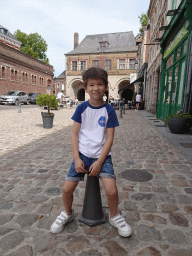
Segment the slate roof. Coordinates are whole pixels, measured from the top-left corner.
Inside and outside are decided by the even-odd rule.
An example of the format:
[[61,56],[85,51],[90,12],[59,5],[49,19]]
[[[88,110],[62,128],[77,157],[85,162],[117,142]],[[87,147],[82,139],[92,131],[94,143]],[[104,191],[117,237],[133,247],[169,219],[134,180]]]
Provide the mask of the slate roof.
[[66,71],[64,71],[57,77],[55,78],[57,79],[60,78],[58,79],[66,78]]
[[[6,28],[0,25],[0,33],[7,36],[7,37],[11,37],[10,38],[15,40],[16,41],[21,45],[21,42],[16,39],[12,33],[10,33],[10,31]],[[4,30],[8,31],[7,32],[7,34],[4,33]],[[3,33],[2,31],[3,29]]]
[[99,48],[99,42],[107,42],[109,43],[107,49],[103,52],[122,52],[133,51],[137,51],[136,41],[132,31],[127,32],[109,33],[105,34],[87,35],[79,45],[73,50],[67,53],[66,55],[86,54],[91,53],[97,53],[101,52]]

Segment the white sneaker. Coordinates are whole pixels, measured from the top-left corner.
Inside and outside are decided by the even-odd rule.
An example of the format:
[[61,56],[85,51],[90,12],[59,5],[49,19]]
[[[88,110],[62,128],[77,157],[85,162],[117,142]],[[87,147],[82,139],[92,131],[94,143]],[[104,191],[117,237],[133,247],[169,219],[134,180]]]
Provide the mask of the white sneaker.
[[69,215],[64,211],[63,210],[59,216],[57,216],[57,217],[53,224],[51,225],[50,232],[53,233],[60,233],[63,229],[65,224],[66,224],[74,219],[74,213],[73,211],[71,215]]
[[109,214],[109,220],[110,224],[118,229],[118,232],[121,236],[126,237],[130,236],[132,234],[132,230],[130,226],[126,223],[125,219],[119,214],[116,215],[112,218],[111,219]]

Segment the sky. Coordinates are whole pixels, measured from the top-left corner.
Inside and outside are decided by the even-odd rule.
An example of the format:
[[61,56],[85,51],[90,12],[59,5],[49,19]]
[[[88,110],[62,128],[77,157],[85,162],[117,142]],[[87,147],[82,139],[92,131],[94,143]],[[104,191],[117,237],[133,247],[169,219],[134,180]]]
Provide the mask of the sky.
[[79,35],[79,43],[88,35],[122,32],[133,31],[135,37],[139,31],[140,25],[138,16],[144,13],[146,13],[149,7],[150,0],[21,0],[17,1],[13,0],[0,0],[0,25],[8,29],[13,34],[18,29],[27,34],[34,33],[39,33],[48,45],[48,49],[46,53],[50,63],[54,68],[54,73],[56,77],[62,73],[65,69],[65,54],[72,50],[74,46],[74,34],[76,31]]

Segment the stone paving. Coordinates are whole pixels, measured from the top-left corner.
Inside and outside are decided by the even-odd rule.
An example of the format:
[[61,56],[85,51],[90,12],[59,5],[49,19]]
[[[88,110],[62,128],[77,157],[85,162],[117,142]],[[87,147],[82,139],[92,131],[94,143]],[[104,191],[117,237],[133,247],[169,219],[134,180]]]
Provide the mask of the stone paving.
[[[85,182],[79,183],[74,196],[75,221],[68,224],[60,234],[50,234],[49,230],[50,226],[62,209],[61,187],[72,160],[70,142],[71,124],[70,117],[74,110],[64,109],[55,112],[54,128],[47,130],[43,129],[39,108],[25,108],[21,113],[17,113],[15,109],[0,111],[1,136],[0,173],[0,256],[61,256],[67,256],[71,255],[78,256],[166,256],[192,256],[192,159],[189,158],[165,137],[144,118],[140,115],[140,111],[129,110],[123,115],[123,119],[119,119],[120,125],[116,130],[112,154],[119,192],[119,209],[133,229],[133,235],[129,238],[121,238],[114,227],[111,227],[107,219],[105,224],[95,227],[89,227],[78,221],[78,216],[82,209],[85,187]],[[138,169],[138,174],[144,171],[148,171],[150,180],[141,182],[127,180],[126,170],[133,171]],[[108,213],[107,203],[104,191],[101,183],[102,202],[104,210]]]

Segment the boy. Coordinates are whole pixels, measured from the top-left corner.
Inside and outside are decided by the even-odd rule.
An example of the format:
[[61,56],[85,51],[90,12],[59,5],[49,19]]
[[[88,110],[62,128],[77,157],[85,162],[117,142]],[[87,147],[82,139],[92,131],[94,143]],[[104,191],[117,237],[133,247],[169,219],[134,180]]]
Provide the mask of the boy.
[[90,68],[84,72],[83,77],[85,91],[89,94],[90,98],[89,101],[86,101],[78,106],[72,118],[74,122],[72,130],[71,141],[73,157],[73,161],[63,186],[62,194],[65,211],[62,211],[50,228],[51,233],[57,233],[61,232],[66,224],[74,219],[74,214],[72,210],[73,193],[79,181],[84,180],[84,176],[88,167],[90,173],[89,176],[99,176],[101,179],[107,196],[109,208],[110,209],[109,220],[110,224],[118,228],[119,235],[126,237],[131,235],[131,227],[126,223],[124,218],[119,214],[117,213],[118,203],[118,194],[114,172],[111,157],[111,147],[113,143],[114,133],[115,127],[119,125],[115,111],[108,103],[103,101],[103,97],[108,86],[108,76],[105,70],[98,68]]

